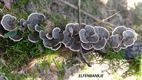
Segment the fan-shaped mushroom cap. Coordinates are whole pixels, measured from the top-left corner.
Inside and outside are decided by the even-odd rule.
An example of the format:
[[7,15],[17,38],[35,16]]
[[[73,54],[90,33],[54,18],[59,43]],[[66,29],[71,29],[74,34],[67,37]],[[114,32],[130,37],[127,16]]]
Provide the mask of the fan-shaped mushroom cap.
[[95,43],[99,40],[99,36],[96,34],[94,29],[93,26],[89,25],[86,25],[85,28],[80,30],[79,33],[80,40],[84,43]]
[[24,31],[27,27],[28,22],[26,20],[22,19],[20,19],[19,24],[19,30],[20,30]]
[[23,37],[22,34],[18,33],[20,34],[17,33],[17,34],[13,36],[9,36],[9,38],[15,42],[20,41],[24,38]]
[[[67,43],[69,43],[69,42],[72,43],[72,40],[71,39],[75,38],[75,35],[78,35],[79,34],[79,30],[80,30],[79,24],[76,23],[68,23],[65,28],[65,30],[63,31],[63,36],[65,37],[63,38],[63,43],[66,46]],[[78,31],[78,32],[77,31]],[[76,37],[77,37],[77,36]]]
[[81,44],[79,36],[79,31],[86,26],[85,25],[85,24],[78,25],[80,24],[76,23],[70,23],[68,24],[67,24],[63,33],[63,37],[64,35],[63,40],[63,44],[64,44],[66,48],[67,46],[70,50],[75,51],[79,51],[81,46]]
[[109,42],[113,49],[114,48],[118,48],[120,45],[122,41],[122,40],[119,39],[119,35],[117,34],[110,36],[109,41]]
[[57,40],[62,41],[63,39],[63,33],[59,27],[55,27],[52,31],[52,37]]
[[107,41],[109,39],[109,35],[110,35],[108,30],[106,28],[99,26],[95,26],[94,28],[96,33],[99,37],[100,39],[105,38]]
[[118,34],[120,39],[124,38],[123,37],[123,33],[126,29],[127,31],[127,27],[123,26],[119,26],[117,27],[112,31],[112,35]]
[[83,22],[79,27],[79,24],[77,23],[68,23],[65,28],[65,32],[67,32],[71,35],[73,36],[74,35],[78,34],[80,30],[81,29],[85,27],[85,24]]
[[86,34],[86,30],[85,29],[81,29],[79,32],[79,36],[81,41],[84,43],[89,43],[89,42],[86,37],[85,32]]
[[55,39],[59,39],[60,35],[59,34],[61,30],[60,28],[56,27],[52,30],[52,37]]
[[71,38],[70,34],[66,31],[64,31],[63,34],[64,34],[63,43],[67,48],[66,44],[70,42],[72,38]]
[[82,48],[86,50],[91,50],[93,48],[92,43],[81,43]]
[[77,41],[73,40],[71,44],[68,48],[73,51],[77,51],[76,52],[80,51],[81,47],[81,43]]
[[49,39],[45,38],[47,39],[43,39],[43,43],[44,47],[48,48],[52,49],[50,48],[54,45],[52,45],[53,41],[52,43]]
[[123,42],[124,46],[132,46],[137,39],[137,35],[134,31],[130,30],[127,30],[123,32]]
[[40,25],[40,23],[44,21],[46,17],[45,16],[44,14],[40,13],[31,13],[28,17],[27,21],[28,23],[28,29],[32,31],[34,31],[36,25]]
[[12,31],[16,29],[16,17],[13,16],[9,14],[7,14],[3,16],[1,22],[1,24],[5,30],[10,31]]
[[123,26],[119,26],[115,28],[112,32],[113,35],[117,34],[121,35],[126,29],[127,31],[127,27]]
[[42,29],[39,33],[39,36],[41,40],[42,38],[44,47],[49,48],[53,50],[57,50],[61,47],[61,43],[60,40],[52,38],[53,39],[48,39],[46,35],[46,31],[45,33]]
[[98,42],[93,44],[93,48],[96,50],[100,50],[104,48],[107,42],[108,41],[104,38],[98,41]]
[[53,39],[54,40],[50,40],[47,38],[45,39],[43,39],[43,41],[44,47],[52,49],[56,48],[57,50],[59,46],[60,48],[60,46],[57,45],[62,44],[58,41]]
[[39,40],[39,34],[37,33],[32,33],[34,34],[29,34],[28,36],[28,40],[33,43],[37,43]]
[[28,22],[33,28],[37,23],[39,25],[41,22],[45,20],[45,15],[41,13],[31,13],[28,17],[27,22],[28,20]]

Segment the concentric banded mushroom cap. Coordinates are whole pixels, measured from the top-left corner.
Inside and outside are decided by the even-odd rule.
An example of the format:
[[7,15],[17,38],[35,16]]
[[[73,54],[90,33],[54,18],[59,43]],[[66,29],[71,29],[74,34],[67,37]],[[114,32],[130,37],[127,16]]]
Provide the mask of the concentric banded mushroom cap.
[[61,29],[57,27],[55,27],[52,31],[52,36],[54,39],[58,39],[60,37],[59,32],[60,34]]
[[80,30],[79,33],[80,40],[84,43],[95,43],[99,40],[99,36],[96,34],[94,29],[93,26],[89,25],[86,25],[85,28]]
[[110,35],[108,30],[106,28],[99,26],[95,26],[94,28],[96,33],[99,37],[99,39],[105,38],[107,41],[109,39],[109,35]]
[[22,34],[18,33],[17,34],[13,36],[9,36],[10,39],[14,41],[14,42],[21,41],[23,38]]
[[123,36],[123,32],[128,29],[126,28],[128,27],[123,26],[119,26],[117,27],[112,31],[112,35],[118,34],[120,39],[122,40]]
[[19,30],[20,30],[24,31],[27,27],[28,22],[26,20],[22,19],[20,19],[19,24]]
[[67,24],[64,31],[63,32],[63,37],[64,35],[63,40],[63,44],[66,46],[64,47],[68,47],[70,50],[74,51],[78,51],[77,52],[80,50],[81,46],[81,42],[79,36],[79,31],[86,26],[85,25],[85,24],[78,25],[80,24],[77,23],[71,23]]
[[104,38],[98,41],[98,42],[93,44],[93,48],[96,50],[100,50],[104,48],[107,42],[108,41]]
[[118,48],[120,45],[122,41],[122,40],[119,39],[119,35],[117,34],[110,36],[109,40],[109,44],[113,47],[111,48]]
[[17,21],[16,17],[13,16],[9,14],[7,14],[2,17],[1,24],[5,30],[10,31],[12,31],[16,29],[16,19]]
[[41,13],[31,13],[28,17],[28,19],[27,20],[31,27],[32,26],[33,28],[37,23],[39,25],[41,22],[45,20],[45,15]]
[[33,43],[37,43],[39,40],[39,34],[37,33],[32,33],[34,34],[29,34],[28,36],[28,40]]
[[51,44],[54,43],[50,41],[52,40],[50,40],[46,38],[47,39],[43,39],[43,43],[44,47],[49,48],[50,48],[54,45]]
[[65,32],[68,32],[71,36],[79,34],[80,29],[84,28],[85,26],[85,24],[83,22],[80,27],[78,23],[68,23],[65,28]]
[[81,41],[84,43],[89,43],[89,42],[86,37],[86,33],[85,35],[86,31],[85,29],[81,29],[79,32],[79,36]]
[[71,44],[68,48],[73,51],[78,52],[80,51],[81,47],[81,43],[74,40],[73,40]]
[[130,30],[127,30],[123,32],[123,42],[124,46],[132,46],[137,39],[137,35],[134,31]]
[[46,18],[44,14],[40,13],[31,13],[28,17],[27,21],[28,23],[28,29],[31,31],[35,31],[35,27],[36,25],[40,25],[45,19]]
[[63,33],[59,27],[55,27],[52,31],[52,36],[53,38],[58,40],[61,41],[63,40]]

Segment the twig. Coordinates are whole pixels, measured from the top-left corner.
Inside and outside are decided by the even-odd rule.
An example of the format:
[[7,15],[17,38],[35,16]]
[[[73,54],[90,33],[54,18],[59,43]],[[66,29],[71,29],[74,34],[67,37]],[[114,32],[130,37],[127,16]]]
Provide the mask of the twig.
[[121,11],[119,11],[106,18],[101,21],[105,21],[113,17],[119,13]]
[[78,0],[78,22],[80,27],[81,22],[80,18],[81,18],[80,14],[81,16],[80,12],[80,8],[81,0]]
[[[105,24],[112,27],[115,26],[115,25],[108,22],[103,21],[99,19],[98,19],[92,15],[81,9],[80,8],[80,12],[88,16],[96,21],[96,22]],[[69,3],[69,2],[61,0],[61,2],[75,9],[75,10],[79,10],[77,9],[79,8],[74,5]]]

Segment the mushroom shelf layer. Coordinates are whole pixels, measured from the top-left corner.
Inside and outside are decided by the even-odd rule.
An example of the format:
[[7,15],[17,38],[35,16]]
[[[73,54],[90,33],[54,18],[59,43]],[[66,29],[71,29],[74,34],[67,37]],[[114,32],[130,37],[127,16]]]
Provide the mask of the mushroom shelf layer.
[[25,35],[22,35],[26,32],[29,32],[27,36],[26,36],[30,42],[35,43],[39,42],[41,40],[44,46],[44,47],[49,48],[53,50],[57,50],[63,45],[73,51],[78,52],[82,49],[85,50],[101,50],[105,48],[107,44],[111,46],[112,47],[114,51],[118,51],[122,49],[125,49],[133,45],[137,39],[138,34],[133,29],[125,27],[126,26],[116,26],[116,27],[112,32],[112,33],[104,27],[100,26],[96,26],[88,25],[84,23],[78,24],[80,23],[69,23],[66,25],[64,30],[63,30],[59,27],[54,27],[52,31],[51,32],[47,32],[47,31],[42,24],[43,23],[47,20],[47,18],[44,14],[40,13],[32,13],[28,16],[27,20],[22,19],[18,20],[17,19],[16,17],[11,15],[12,14],[7,14],[2,16],[0,27],[0,35],[1,37],[6,38],[5,36],[16,42],[22,40]]

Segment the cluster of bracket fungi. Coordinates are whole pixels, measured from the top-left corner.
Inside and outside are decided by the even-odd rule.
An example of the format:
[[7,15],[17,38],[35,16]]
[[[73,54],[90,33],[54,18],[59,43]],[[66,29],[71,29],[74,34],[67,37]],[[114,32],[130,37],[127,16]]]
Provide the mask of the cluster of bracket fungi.
[[23,34],[25,31],[26,30],[30,31],[32,33],[29,33],[27,37],[30,42],[37,43],[40,39],[43,43],[44,47],[49,48],[53,50],[58,50],[61,46],[63,43],[65,47],[66,47],[73,51],[78,52],[79,52],[81,48],[85,50],[90,50],[92,49],[97,50],[101,50],[105,48],[106,44],[108,44],[112,46],[112,47],[115,51],[119,51],[121,49],[125,49],[130,46],[132,46],[137,39],[137,34],[133,29],[125,27],[126,26],[119,26],[115,28],[112,32],[112,33],[105,28],[106,27],[99,26],[95,26],[89,25],[82,23],[81,24],[77,23],[69,23],[66,25],[64,30],[58,27],[54,27],[52,31],[49,33],[41,26],[42,22],[44,22],[46,18],[46,17],[44,14],[40,13],[32,13],[28,16],[27,20],[21,19],[18,21],[16,17],[9,14],[3,15],[1,19],[0,30],[0,36],[4,38],[5,38],[5,34],[16,31],[16,33],[7,37],[14,41],[19,41],[23,39]]

